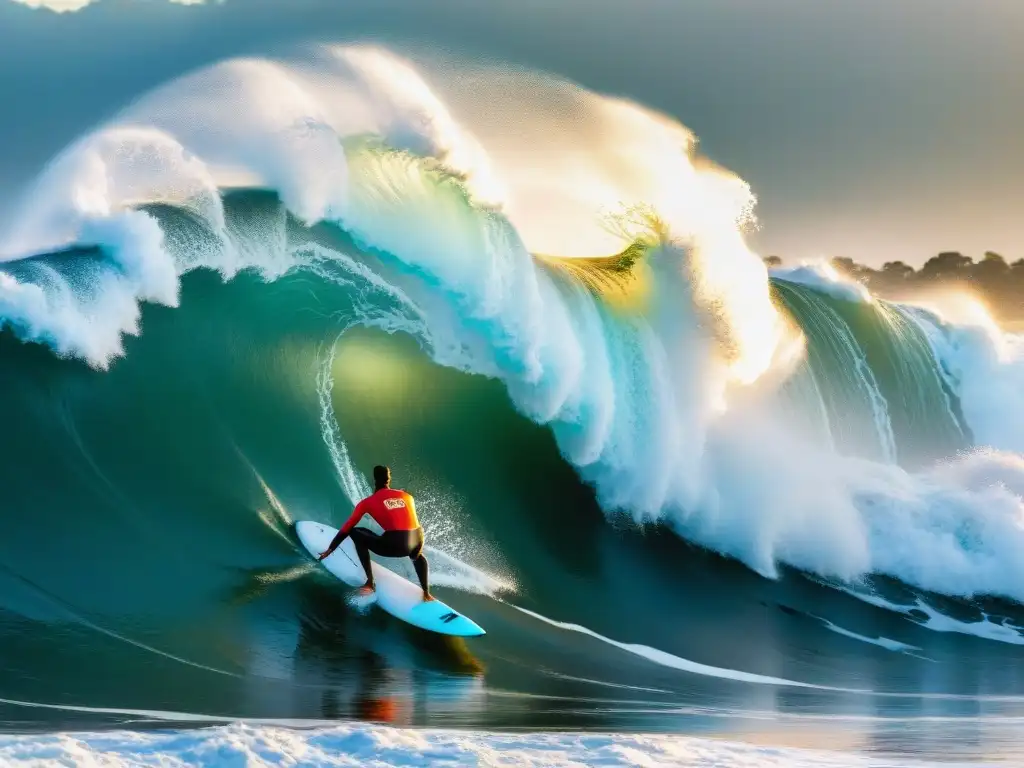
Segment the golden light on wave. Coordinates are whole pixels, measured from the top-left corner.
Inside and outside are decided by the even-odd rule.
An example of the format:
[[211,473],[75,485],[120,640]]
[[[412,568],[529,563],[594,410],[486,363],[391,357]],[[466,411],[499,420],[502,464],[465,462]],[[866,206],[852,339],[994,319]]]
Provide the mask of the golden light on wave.
[[557,274],[565,275],[598,295],[612,309],[627,312],[642,312],[650,296],[651,286],[649,275],[642,267],[641,261],[645,255],[645,247],[639,243],[634,243],[615,256],[587,258],[568,258],[536,253],[532,254],[537,263]]
[[[780,318],[772,302],[766,267],[745,243],[744,231],[753,221],[754,197],[747,182],[696,153],[696,136],[676,119],[629,100],[598,94],[547,74],[478,63],[458,65],[444,76],[417,78],[372,56],[350,58],[350,63],[391,84],[394,98],[424,106],[441,144],[451,152],[444,162],[468,173],[475,195],[481,185],[500,201],[502,214],[510,220],[525,249],[564,274],[581,272],[585,284],[619,307],[635,308],[650,296],[663,302],[693,302],[698,321],[718,343],[718,384],[755,382],[769,367],[781,336]],[[655,268],[642,258],[634,268],[621,269],[621,257],[635,242],[653,240],[667,246]],[[635,221],[634,233],[615,227],[615,220],[640,209],[653,212],[653,219]],[[568,264],[571,258],[584,258],[593,264],[576,271]],[[459,87],[471,77],[472,89]],[[599,270],[591,268],[596,261],[606,262]]]
[[374,344],[372,339],[354,337],[342,339],[337,346],[333,367],[335,390],[359,397],[362,403],[395,404],[403,402],[413,384],[407,361],[394,353],[385,346]]
[[691,133],[673,119],[626,101],[603,98],[600,109],[607,121],[619,125],[623,135],[632,138],[616,151],[626,156],[638,194],[658,219],[658,235],[687,254],[682,267],[696,289],[696,297],[704,310],[710,311],[717,323],[716,335],[723,344],[729,380],[750,385],[768,370],[782,335],[781,321],[771,301],[767,270],[762,260],[747,247],[743,231],[753,220],[754,197],[748,185],[738,176],[695,154],[695,140]]
[[783,334],[782,322],[771,300],[767,270],[759,258],[749,251],[739,232],[726,230],[705,235],[696,252],[695,276],[702,289],[721,315],[728,329],[730,344],[728,368],[731,380],[741,384],[751,384],[761,377],[770,367]]

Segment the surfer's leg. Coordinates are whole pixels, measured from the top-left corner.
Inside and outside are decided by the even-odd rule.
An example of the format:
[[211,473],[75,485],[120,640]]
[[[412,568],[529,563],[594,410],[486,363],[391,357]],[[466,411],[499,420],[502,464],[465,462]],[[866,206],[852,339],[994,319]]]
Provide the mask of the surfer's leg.
[[367,576],[366,587],[375,588],[371,566],[370,551],[383,557],[402,557],[409,556],[411,547],[408,533],[403,531],[386,531],[381,536],[366,528],[356,527],[351,530],[350,535],[356,548],[359,559]]
[[429,598],[430,596],[428,585],[429,583],[429,568],[428,561],[421,552],[413,560],[413,564],[425,598]]
[[432,600],[429,590],[429,567],[428,562],[422,552],[424,542],[422,528],[417,531],[418,540],[409,556],[413,563],[423,594],[425,600]]
[[370,552],[379,537],[376,533],[365,528],[359,527],[354,527],[349,534],[352,540],[357,552],[358,557],[367,577],[367,581],[364,586],[374,589],[375,585],[371,567]]

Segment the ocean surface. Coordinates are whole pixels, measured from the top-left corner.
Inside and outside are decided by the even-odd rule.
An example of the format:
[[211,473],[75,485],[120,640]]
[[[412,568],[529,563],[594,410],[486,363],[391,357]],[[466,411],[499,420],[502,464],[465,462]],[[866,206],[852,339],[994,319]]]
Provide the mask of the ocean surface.
[[[379,47],[319,46],[287,58],[227,60],[167,83],[68,146],[33,182],[0,233],[0,488],[0,762],[105,759],[112,764],[279,763],[388,765],[429,760],[454,764],[891,765],[898,759],[955,762],[1020,759],[1024,708],[1024,348],[1019,334],[997,327],[974,298],[953,293],[915,304],[878,299],[821,264],[770,272],[744,242],[755,202],[748,187],[728,171],[700,161],[687,128],[641,107],[529,71],[408,60]],[[486,637],[463,641],[420,632],[375,609],[354,610],[344,587],[308,557],[292,531],[297,519],[342,524],[382,462],[417,500],[437,595],[485,627]]]

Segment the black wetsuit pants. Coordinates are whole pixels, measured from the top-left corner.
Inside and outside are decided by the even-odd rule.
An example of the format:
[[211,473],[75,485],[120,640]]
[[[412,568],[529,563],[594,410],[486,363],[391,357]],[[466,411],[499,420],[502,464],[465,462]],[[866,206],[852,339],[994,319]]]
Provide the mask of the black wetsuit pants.
[[371,567],[370,552],[386,557],[409,557],[412,561],[423,592],[428,592],[428,563],[422,552],[424,537],[422,528],[405,531],[393,530],[378,534],[366,528],[356,527],[351,529],[349,534],[356,549],[370,585],[374,583]]

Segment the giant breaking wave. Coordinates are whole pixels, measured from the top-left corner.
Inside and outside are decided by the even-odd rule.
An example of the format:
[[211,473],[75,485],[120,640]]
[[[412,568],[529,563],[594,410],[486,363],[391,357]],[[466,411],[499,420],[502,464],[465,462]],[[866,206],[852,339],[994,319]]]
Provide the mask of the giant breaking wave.
[[[177,307],[184,274],[211,270],[227,281],[252,272],[268,283],[300,275],[309,281],[309,308],[332,319],[327,344],[351,328],[367,327],[411,335],[439,365],[499,380],[520,413],[550,428],[562,454],[594,491],[609,516],[665,525],[687,539],[774,577],[780,563],[850,584],[875,573],[948,596],[991,594],[1024,601],[1024,412],[1020,340],[983,322],[960,321],[937,310],[879,301],[820,266],[770,274],[744,241],[753,220],[753,195],[740,179],[696,155],[694,136],[667,116],[536,73],[435,60],[412,63],[377,47],[326,45],[288,58],[231,60],[197,71],[148,94],[56,156],[11,212],[0,242],[0,319],[22,342],[42,344],[72,364],[113,371],[126,353],[125,339],[139,335],[142,303]],[[323,431],[336,455],[345,449],[326,398]],[[318,302],[319,285],[345,292],[345,311]],[[356,495],[360,480],[340,463],[341,480]],[[250,194],[248,205],[230,207],[238,194]]]

